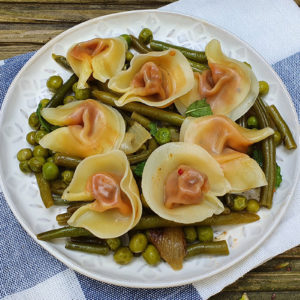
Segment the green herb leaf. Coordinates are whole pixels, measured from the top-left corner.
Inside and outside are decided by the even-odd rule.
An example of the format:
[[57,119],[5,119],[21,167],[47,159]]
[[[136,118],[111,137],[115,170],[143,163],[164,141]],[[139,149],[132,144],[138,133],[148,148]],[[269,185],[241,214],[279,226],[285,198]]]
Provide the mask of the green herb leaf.
[[136,166],[133,171],[135,175],[139,176],[137,177],[142,177],[143,172],[146,161],[144,161],[140,163],[136,165]]
[[187,116],[196,117],[200,117],[204,116],[211,115],[213,114],[210,106],[206,101],[205,97],[204,99],[193,102],[187,109],[185,115]]
[[276,166],[276,177],[275,186],[277,189],[280,185],[282,181],[281,169],[279,165],[277,163]]
[[41,115],[42,104],[40,103],[38,106],[36,113],[38,117],[39,121],[41,125],[45,131],[50,132],[60,127],[52,125],[45,120]]
[[153,122],[152,121],[149,125],[150,130],[150,134],[153,136],[155,136],[156,132],[157,134],[158,127],[157,129],[157,124]]

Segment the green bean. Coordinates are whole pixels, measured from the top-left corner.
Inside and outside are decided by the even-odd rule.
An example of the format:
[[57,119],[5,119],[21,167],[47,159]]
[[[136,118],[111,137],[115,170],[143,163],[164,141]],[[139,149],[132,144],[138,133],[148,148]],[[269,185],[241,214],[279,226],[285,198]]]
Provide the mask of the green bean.
[[77,83],[78,78],[74,73],[56,92],[51,99],[47,106],[48,107],[56,107],[62,104],[63,104],[64,97],[65,97],[67,93],[71,90],[72,86],[76,81]]
[[296,149],[297,147],[297,145],[288,126],[282,117],[277,109],[274,105],[272,105],[268,107],[268,111],[270,115],[282,137],[285,147],[289,150]]
[[66,225],[68,220],[69,220],[72,215],[72,213],[66,212],[68,213],[63,213],[56,216],[56,221],[60,223],[61,224],[62,224]]
[[147,118],[141,115],[136,112],[133,112],[131,115],[131,119],[136,121],[144,127],[149,130],[151,129],[150,126],[151,120],[150,120]]
[[196,62],[202,63],[206,63],[207,61],[207,59],[204,51],[199,51],[193,50],[186,48],[159,41],[155,40],[152,40],[150,43],[150,47],[152,50],[159,51],[168,50],[166,49],[173,48],[179,50],[187,58]]
[[148,149],[140,153],[129,155],[127,157],[131,165],[132,164],[136,164],[140,162],[145,161],[150,155],[157,147],[158,146],[154,138],[153,138],[149,140],[149,145]]
[[222,240],[223,241],[209,242],[203,242],[192,244],[187,246],[187,250],[185,258],[189,258],[200,254],[219,255],[229,255],[229,251],[228,246],[226,241]]
[[76,203],[72,203],[67,209],[67,212],[72,215],[75,211],[84,205],[85,205],[91,202],[92,201],[84,202],[79,201],[81,202],[73,201]]
[[[171,112],[165,111],[161,109],[149,106],[139,103],[129,103],[121,107],[118,107],[119,109],[131,112],[135,112],[144,116],[146,116],[152,119],[162,121],[177,126],[181,126],[185,118],[179,114]],[[104,103],[112,106],[117,107],[115,103],[118,99],[118,96],[112,94],[107,92],[97,90],[93,90],[92,95],[97,99]]]
[[134,56],[132,52],[128,51],[126,51],[126,62],[128,62],[129,63],[132,59]]
[[66,226],[68,227],[64,227],[48,231],[37,234],[37,238],[40,240],[48,241],[56,238],[69,237],[73,237],[86,236],[93,237],[93,235],[87,230],[83,228],[78,227]]
[[62,195],[67,186],[63,181],[59,180],[55,180],[55,181],[50,182],[50,185],[51,191],[53,194]]
[[68,70],[72,71],[72,69],[66,58],[67,57],[65,57],[61,55],[57,55],[53,53],[52,52],[52,57],[59,65]]
[[[276,149],[273,136],[270,136],[262,141],[263,166],[263,170],[265,174],[268,185],[261,188],[261,197],[260,204],[268,208],[272,208],[273,193],[274,193],[276,177]],[[264,128],[270,126],[271,121],[264,103],[260,97],[258,97],[253,106],[258,122],[260,128]]]
[[74,250],[82,252],[97,254],[102,255],[107,255],[109,252],[110,251],[108,247],[103,245],[94,244],[86,243],[77,243],[69,241],[66,242],[65,248],[70,250]]
[[70,168],[74,168],[75,169],[81,161],[81,159],[77,157],[68,156],[60,153],[55,153],[54,158],[54,162],[56,165]]
[[151,50],[151,49],[146,46],[140,42],[137,38],[132,35],[130,35],[132,43],[132,48],[136,50],[138,52],[144,54],[152,51]]
[[119,36],[126,41],[128,49],[130,49],[132,45],[132,40],[130,35],[126,34],[123,34]]
[[51,190],[48,181],[44,179],[42,173],[36,173],[35,175],[39,189],[40,193],[40,195],[45,206],[47,208],[51,207],[54,203],[52,196]]
[[207,64],[203,64],[198,62],[196,62],[192,60],[188,59],[189,62],[191,67],[194,72],[198,72],[201,73],[206,70],[210,68],[208,66]]
[[183,228],[184,233],[186,241],[190,243],[195,241],[197,238],[197,234],[196,230],[194,226],[187,226]]
[[184,224],[178,223],[164,219],[156,215],[142,216],[139,222],[133,229],[136,230],[143,230],[163,227],[194,226],[206,226],[233,225],[238,224],[251,223],[256,221],[261,218],[257,215],[252,213],[244,212],[234,212],[228,215],[215,215],[200,222],[192,224]]
[[197,226],[197,230],[198,240],[201,242],[209,242],[213,241],[213,231],[211,226]]
[[78,237],[72,237],[70,238],[71,242],[78,243],[84,243],[93,244],[102,245],[106,245],[106,242],[102,239],[95,237],[84,236],[80,236]]
[[280,145],[282,141],[282,137],[280,132],[276,130],[274,133],[273,138],[274,136],[274,142],[276,147]]
[[53,194],[52,197],[53,197],[54,205],[59,206],[61,206],[70,205],[72,202],[61,198],[59,195]]

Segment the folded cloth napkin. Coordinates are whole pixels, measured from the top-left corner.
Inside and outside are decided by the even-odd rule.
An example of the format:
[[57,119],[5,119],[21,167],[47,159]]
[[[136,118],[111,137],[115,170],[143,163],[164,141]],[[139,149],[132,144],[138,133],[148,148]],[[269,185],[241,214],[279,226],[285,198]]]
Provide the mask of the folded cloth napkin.
[[[298,186],[296,193],[284,217],[278,227],[259,249],[239,263],[219,274],[193,284],[180,287],[149,290],[117,287],[90,279],[69,269],[50,255],[30,238],[16,220],[5,201],[4,196],[0,192],[0,298],[7,299],[44,299],[141,299],[206,299],[215,294],[250,270],[282,252],[296,246],[300,243],[299,229],[300,225],[300,219],[297,213],[300,209],[300,186]],[[251,1],[229,0],[225,1],[211,0],[183,0],[162,8],[162,10],[175,11],[192,15],[199,17],[227,29],[246,41],[266,58],[285,83],[292,97],[299,116],[300,110],[299,104],[300,96],[299,76],[300,64],[300,29],[299,24],[300,12],[296,4],[291,0],[255,0]],[[29,53],[0,62],[0,106],[11,82],[18,72],[33,53]]]

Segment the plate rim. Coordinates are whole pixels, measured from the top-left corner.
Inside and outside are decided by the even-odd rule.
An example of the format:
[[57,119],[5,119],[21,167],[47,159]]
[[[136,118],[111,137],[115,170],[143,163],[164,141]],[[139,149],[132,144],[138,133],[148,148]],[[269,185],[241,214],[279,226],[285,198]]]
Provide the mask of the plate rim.
[[[69,268],[90,278],[110,284],[124,287],[139,288],[164,288],[180,286],[193,283],[200,280],[204,280],[222,272],[237,264],[254,252],[271,234],[278,225],[285,213],[293,197],[300,174],[300,167],[296,172],[296,177],[293,185],[290,190],[289,197],[272,225],[257,243],[251,247],[242,255],[214,271],[210,272],[208,276],[201,276],[188,279],[181,279],[168,283],[159,284],[157,283],[152,284],[131,282],[110,278],[102,277],[101,272],[96,276],[87,271],[83,268],[75,265],[55,250],[46,242],[38,240],[34,234],[23,221],[23,217],[17,211],[13,202],[10,198],[3,180],[2,169],[0,159],[0,185],[4,195],[5,200],[19,223],[31,238],[49,253]],[[294,119],[298,124],[295,129],[295,134],[300,145],[299,127],[299,122],[295,107],[291,97],[280,77],[263,57],[251,46],[235,34],[224,28],[213,23],[189,14],[184,14],[174,11],[151,9],[135,10],[116,13],[98,17],[91,19],[76,25],[64,31],[52,39],[38,50],[25,64],[20,70],[10,85],[2,103],[0,114],[0,129],[2,124],[3,115],[7,108],[9,102],[8,99],[14,88],[16,83],[29,66],[42,54],[50,47],[54,45],[57,41],[69,33],[77,30],[78,28],[87,26],[95,22],[120,15],[127,15],[139,13],[153,13],[175,15],[186,18],[190,18],[194,21],[210,25],[236,38],[244,46],[252,51],[262,61],[277,80],[282,90],[288,99],[288,104],[292,112]]]

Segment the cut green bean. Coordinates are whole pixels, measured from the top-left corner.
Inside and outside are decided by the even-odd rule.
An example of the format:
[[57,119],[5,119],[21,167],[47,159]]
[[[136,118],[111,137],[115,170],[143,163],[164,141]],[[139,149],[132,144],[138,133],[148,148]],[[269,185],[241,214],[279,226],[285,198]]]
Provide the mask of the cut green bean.
[[60,195],[53,194],[52,197],[53,197],[54,205],[59,206],[63,206],[70,205],[72,202],[61,198]]
[[68,220],[69,220],[72,215],[72,213],[66,212],[68,213],[63,213],[56,216],[56,220],[58,223],[66,225]]
[[203,64],[198,62],[196,62],[192,60],[188,59],[189,62],[191,67],[194,72],[198,72],[201,73],[206,70],[210,68],[208,66],[207,64]]
[[78,209],[84,205],[88,204],[92,201],[82,202],[77,202],[77,201],[71,205],[67,208],[67,212],[71,214],[72,214]]
[[209,242],[203,242],[192,244],[187,246],[187,249],[185,258],[189,258],[200,254],[217,255],[229,255],[229,251],[228,246],[226,241],[222,240],[223,241]]
[[[273,194],[275,189],[276,173],[276,149],[273,136],[270,136],[262,141],[263,166],[263,170],[265,174],[268,185],[262,187],[261,190],[260,205],[266,207],[270,209],[272,206]],[[269,116],[265,105],[260,97],[258,97],[253,106],[256,116],[258,120],[259,128],[263,128],[271,126],[270,116]]]
[[202,63],[206,63],[207,61],[207,59],[204,51],[191,50],[191,49],[186,48],[174,45],[160,41],[154,40],[153,39],[150,43],[150,48],[155,51],[162,51],[172,48],[179,50],[185,57],[196,62]]
[[[131,112],[135,112],[144,116],[146,116],[152,119],[162,121],[177,126],[181,126],[185,118],[179,114],[172,112],[165,111],[161,109],[149,106],[139,103],[129,103],[117,109],[119,109]],[[97,99],[104,103],[112,106],[117,107],[115,103],[119,97],[111,93],[106,92],[97,90],[93,90],[92,95]]]
[[134,230],[143,230],[157,228],[165,227],[192,226],[209,226],[230,225],[250,223],[255,222],[261,218],[257,215],[252,213],[244,212],[239,213],[232,213],[228,215],[215,215],[200,222],[192,224],[182,224],[167,220],[155,215],[142,216],[138,224],[134,228]]
[[50,182],[50,187],[51,191],[53,194],[62,195],[67,186],[63,181],[59,180],[55,180],[55,181]]
[[138,52],[144,54],[152,51],[151,50],[151,49],[146,46],[140,42],[137,38],[132,35],[130,35],[132,43],[132,48],[136,50]]
[[71,91],[73,84],[77,82],[78,78],[75,73],[57,90],[57,91],[53,96],[50,101],[47,105],[47,107],[56,107],[63,104],[63,101],[66,95],[69,91]]
[[150,155],[157,147],[158,146],[154,138],[153,138],[149,141],[149,145],[148,149],[140,153],[129,155],[127,157],[131,165],[132,164],[136,164],[146,160]]
[[59,153],[55,153],[54,158],[54,162],[56,165],[75,169],[81,161],[82,159],[78,157],[74,157],[66,155]]
[[110,251],[108,247],[103,245],[94,244],[86,243],[79,243],[68,241],[65,246],[66,249],[79,251],[82,252],[97,254],[102,255],[107,255]]
[[45,206],[47,208],[48,208],[55,204],[54,203],[52,196],[52,194],[49,183],[48,181],[44,179],[42,173],[36,173],[35,175],[39,189],[40,193],[40,195]]
[[84,243],[93,244],[102,245],[106,245],[106,241],[96,237],[81,236],[79,237],[71,237],[71,242],[78,243]]
[[149,130],[151,129],[150,126],[151,120],[150,120],[147,118],[135,112],[134,111],[131,115],[131,119],[136,121],[144,127]]
[[54,53],[52,53],[52,57],[59,65],[68,70],[72,71],[72,69],[66,58],[67,57],[65,57],[61,55],[57,55]]
[[288,150],[296,149],[297,147],[297,145],[288,126],[282,117],[277,108],[273,105],[272,105],[268,107],[268,111],[277,128],[281,135],[285,146]]
[[37,234],[37,238],[40,240],[48,241],[56,238],[70,237],[74,237],[85,236],[93,237],[93,234],[91,233],[87,230],[83,228],[68,226],[66,227],[64,227],[48,231]]

